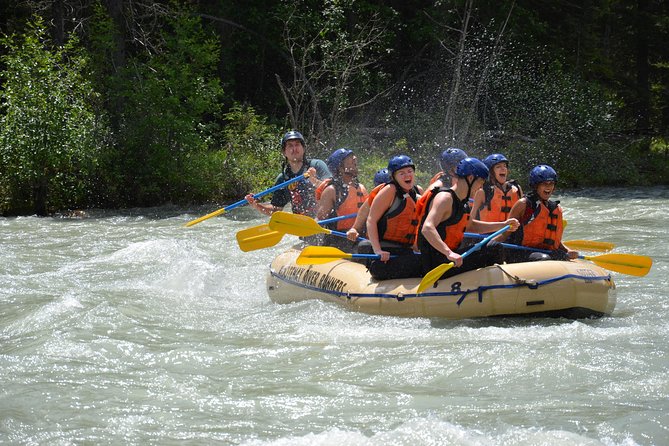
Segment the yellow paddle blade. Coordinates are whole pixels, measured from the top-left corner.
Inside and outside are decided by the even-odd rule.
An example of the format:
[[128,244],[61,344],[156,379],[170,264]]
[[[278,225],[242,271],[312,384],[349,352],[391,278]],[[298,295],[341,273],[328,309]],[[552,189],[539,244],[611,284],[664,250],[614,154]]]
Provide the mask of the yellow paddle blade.
[[213,212],[198,218],[191,221],[190,221],[183,226],[188,227],[189,227],[208,219],[222,214],[226,211],[226,208],[222,208]]
[[608,242],[599,241],[581,240],[571,240],[569,241],[563,241],[564,245],[571,249],[580,251],[581,250],[585,250],[602,252],[606,252],[610,251],[615,248],[615,244]]
[[284,234],[278,231],[272,231],[267,223],[242,230],[237,232],[236,237],[239,247],[242,251],[246,252],[254,250],[261,249],[273,246],[280,242]]
[[612,253],[595,256],[582,256],[583,259],[589,260],[601,267],[609,270],[635,276],[645,276],[649,272],[652,265],[652,260],[650,257],[631,254]]
[[316,220],[308,216],[281,211],[273,213],[268,226],[273,230],[294,235],[303,237],[321,233],[330,233],[331,230],[321,227]]
[[300,265],[319,264],[325,264],[339,259],[352,258],[352,254],[344,252],[334,247],[320,246],[309,246],[304,248],[296,260],[296,264]]
[[417,293],[422,293],[426,289],[433,285],[444,273],[454,266],[453,261],[448,263],[443,263],[433,269],[426,274],[421,281],[417,289]]
[[563,226],[563,228],[566,228],[568,224],[568,222],[564,217],[562,220]]

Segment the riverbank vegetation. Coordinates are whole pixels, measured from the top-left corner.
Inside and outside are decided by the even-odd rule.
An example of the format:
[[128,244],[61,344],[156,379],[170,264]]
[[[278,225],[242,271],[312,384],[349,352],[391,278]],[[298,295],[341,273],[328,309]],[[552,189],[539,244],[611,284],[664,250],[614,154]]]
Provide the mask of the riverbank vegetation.
[[231,0],[227,2],[94,0],[28,0],[0,5],[0,213],[4,215],[41,214],[91,207],[111,208],[176,204],[224,203],[271,186],[281,165],[279,140],[284,130],[299,129],[307,138],[309,156],[325,158],[336,147],[352,147],[359,155],[364,183],[393,155],[403,151],[414,158],[423,184],[436,172],[438,154],[448,146],[462,147],[473,157],[502,151],[512,162],[512,174],[524,183],[527,170],[539,162],[553,165],[559,171],[561,187],[669,184],[669,4],[660,0],[600,0],[581,5],[561,0],[539,3],[527,0],[477,1],[472,0],[379,2],[368,0]]

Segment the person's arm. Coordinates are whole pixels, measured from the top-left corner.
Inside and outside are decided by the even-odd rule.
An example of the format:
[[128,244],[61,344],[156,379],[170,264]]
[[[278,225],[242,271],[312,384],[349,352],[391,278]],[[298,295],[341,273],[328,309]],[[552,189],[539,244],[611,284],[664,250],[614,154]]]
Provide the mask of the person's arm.
[[449,218],[452,213],[453,200],[451,194],[447,193],[437,193],[432,202],[429,210],[421,229],[422,234],[430,245],[445,256],[454,263],[456,267],[461,266],[463,261],[460,255],[451,249],[440,236],[437,230],[437,226],[443,221]]
[[516,231],[520,227],[519,221],[515,218],[510,218],[502,222],[487,222],[474,219],[470,219],[470,220],[467,226],[467,232],[485,233],[489,233],[494,232],[502,228],[507,225],[510,226],[509,230],[504,233],[512,232]]
[[323,180],[327,179],[332,178],[332,175],[324,161],[317,159],[313,159],[309,167],[306,172],[310,175],[308,181],[310,181],[313,186],[317,188]]
[[370,206],[367,200],[366,200],[359,209],[353,225],[347,232],[347,238],[352,241],[356,241],[366,224],[370,209]]
[[483,206],[485,198],[485,192],[482,187],[475,193],[474,200],[471,210],[471,217],[477,220],[480,220],[480,211]]
[[507,231],[500,235],[501,236],[496,237],[496,241],[503,242],[508,239],[510,232],[517,230],[520,226],[520,221],[526,210],[527,204],[527,198],[522,198],[514,204],[509,214],[509,220],[514,219],[518,222],[518,226],[514,229],[512,226],[512,231]]
[[250,205],[252,207],[260,212],[265,215],[271,216],[275,212],[279,211],[283,209],[283,207],[279,207],[274,205],[270,203],[262,202],[257,201],[252,194],[248,194],[244,197]]
[[371,205],[368,217],[366,222],[367,236],[372,246],[374,253],[381,256],[381,260],[385,262],[390,258],[390,253],[381,249],[378,231],[378,222],[391,205],[395,195],[395,186],[391,185],[386,185],[376,196]]
[[335,204],[336,192],[334,185],[329,185],[321,192],[321,197],[318,203],[317,220],[323,220],[330,217],[335,209],[334,208]]

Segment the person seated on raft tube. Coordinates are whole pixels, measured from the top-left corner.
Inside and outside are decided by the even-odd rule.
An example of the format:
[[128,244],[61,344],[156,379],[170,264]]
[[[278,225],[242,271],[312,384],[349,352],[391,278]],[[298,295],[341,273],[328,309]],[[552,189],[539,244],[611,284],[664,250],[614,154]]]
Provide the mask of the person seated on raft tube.
[[[358,181],[358,172],[357,159],[352,150],[345,148],[340,148],[333,152],[327,160],[326,164],[333,175],[331,179],[324,180],[316,190],[315,195],[319,205],[317,216],[318,220],[323,220],[340,216],[358,213],[368,196],[365,186]],[[323,245],[336,247],[349,253],[354,249],[355,243],[346,238],[325,233],[322,240]],[[354,218],[336,221],[326,227],[343,233],[353,226]]]
[[377,171],[374,177],[374,189],[369,194],[367,198],[359,210],[352,226],[347,232],[347,238],[352,241],[357,241],[359,237],[365,237],[366,233],[366,221],[369,214],[371,203],[380,190],[385,186],[385,184],[390,182],[391,178],[387,168],[382,168]]
[[361,242],[358,246],[358,253],[373,253],[379,255],[380,259],[366,263],[373,279],[380,280],[414,277],[418,277],[421,273],[420,262],[417,256],[413,251],[415,229],[414,210],[419,194],[423,192],[415,183],[415,166],[412,159],[405,155],[400,155],[391,158],[387,167],[392,180],[384,185],[372,201],[366,223],[368,241]]
[[275,186],[307,172],[310,176],[305,180],[290,184],[287,188],[279,189],[273,193],[270,203],[258,202],[251,193],[244,197],[253,208],[268,216],[277,211],[281,211],[290,202],[294,214],[303,214],[315,218],[317,210],[317,202],[314,194],[315,190],[322,180],[328,179],[332,176],[324,161],[317,159],[307,159],[306,154],[306,146],[304,138],[299,131],[292,131],[286,132],[281,141],[281,148],[284,159],[281,173],[276,177]]
[[517,181],[508,179],[509,169],[509,160],[502,154],[496,153],[486,157],[483,162],[490,171],[489,177],[483,185],[481,189],[476,192],[472,209],[472,214],[475,219],[483,221],[496,222],[506,221],[509,218],[511,209],[514,204],[521,199],[523,195],[522,190]]
[[460,254],[469,248],[462,245],[465,231],[484,233],[496,231],[507,225],[511,226],[509,231],[515,231],[519,226],[519,222],[512,218],[502,222],[486,222],[470,219],[470,197],[480,189],[489,175],[489,169],[477,158],[466,158],[460,161],[456,170],[455,183],[452,187],[431,188],[419,201],[416,207],[416,218],[419,222],[418,247],[421,252],[422,273],[423,275],[443,263],[453,262],[455,266],[447,271],[443,277],[449,277],[463,272],[498,263],[503,262],[503,252],[500,243],[489,242],[479,250],[472,253],[463,259]]
[[563,228],[563,211],[558,201],[549,200],[556,187],[558,177],[556,171],[548,165],[539,165],[530,170],[529,185],[532,190],[524,197],[514,204],[510,212],[510,217],[519,220],[521,227],[513,234],[503,234],[498,238],[514,244],[551,251],[550,254],[513,249],[508,251],[507,262],[519,262],[535,260],[565,260],[578,258],[579,253],[566,247],[562,242]]

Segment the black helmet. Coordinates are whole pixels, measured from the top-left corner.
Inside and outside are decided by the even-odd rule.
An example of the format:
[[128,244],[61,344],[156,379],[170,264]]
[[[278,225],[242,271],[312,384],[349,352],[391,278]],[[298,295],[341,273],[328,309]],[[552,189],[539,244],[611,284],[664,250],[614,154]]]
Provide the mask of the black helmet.
[[284,149],[287,141],[296,139],[301,141],[303,147],[307,146],[306,145],[303,135],[299,132],[297,131],[291,130],[284,135],[281,141],[281,146],[282,150]]

